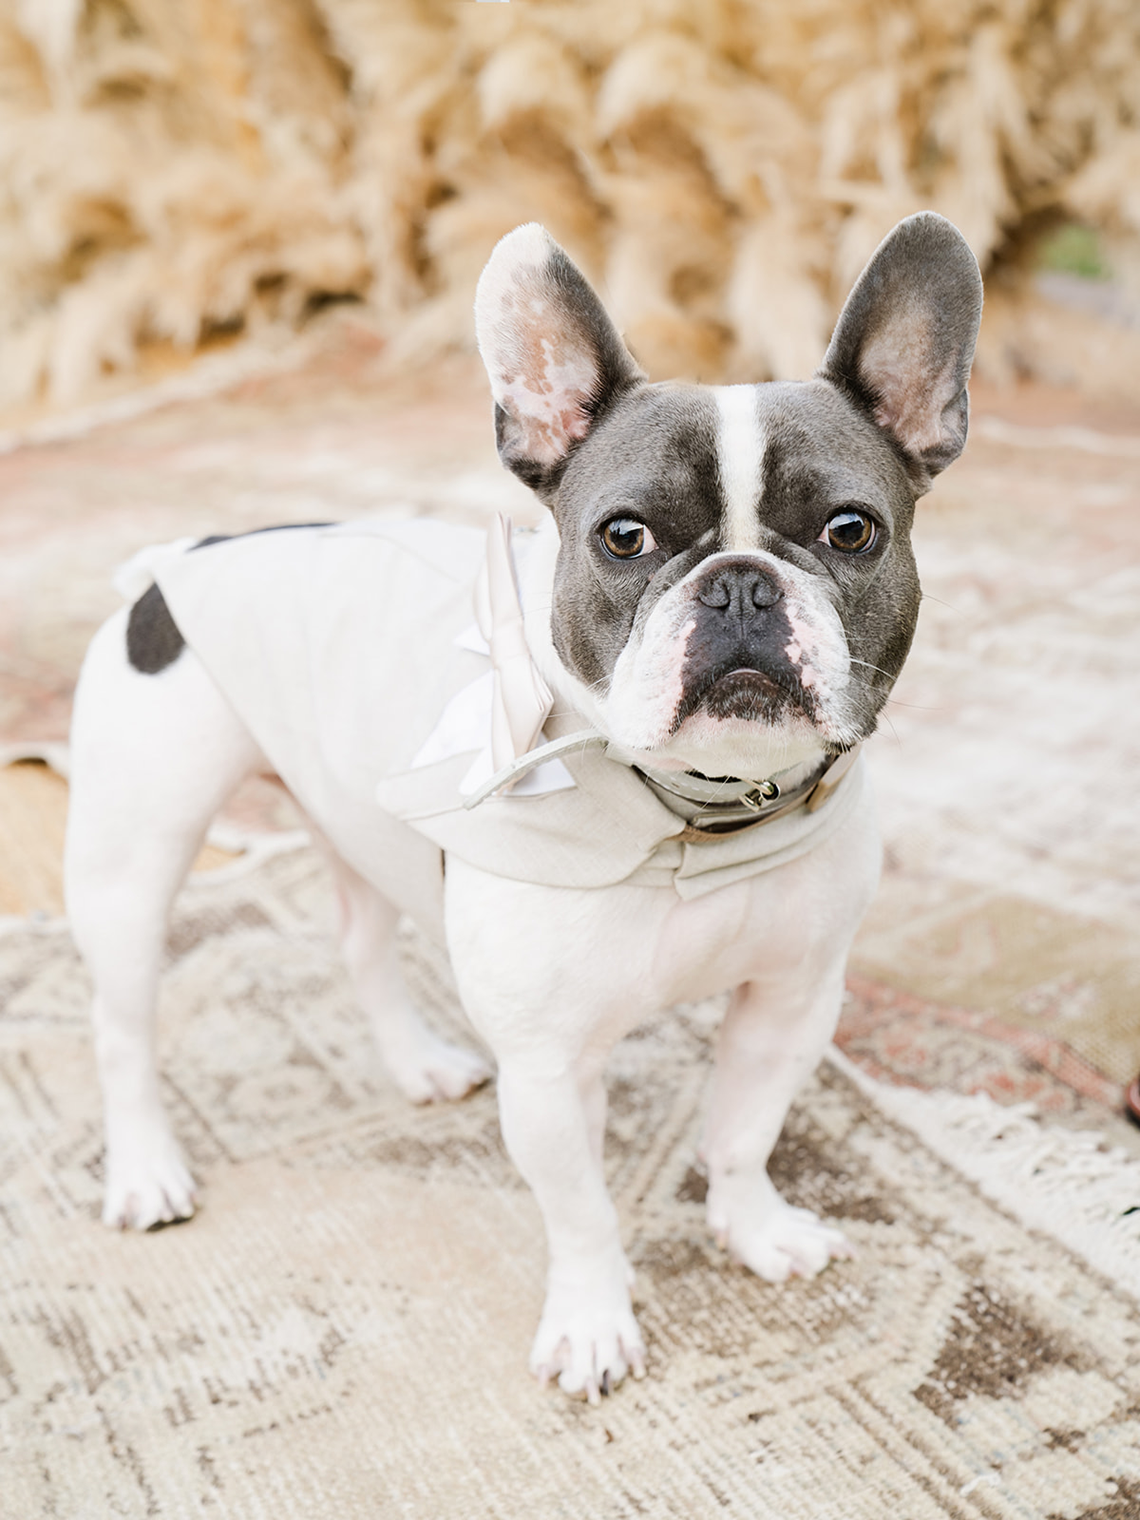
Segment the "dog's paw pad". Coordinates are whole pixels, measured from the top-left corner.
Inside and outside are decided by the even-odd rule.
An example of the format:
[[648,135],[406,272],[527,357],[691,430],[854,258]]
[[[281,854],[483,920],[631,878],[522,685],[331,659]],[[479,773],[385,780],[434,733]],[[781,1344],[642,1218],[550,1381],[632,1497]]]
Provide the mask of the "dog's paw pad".
[[493,1073],[485,1061],[475,1053],[429,1035],[412,1051],[398,1055],[388,1054],[387,1065],[397,1085],[412,1102],[419,1104],[462,1098],[491,1079]]
[[780,1283],[793,1276],[812,1277],[816,1275],[832,1260],[853,1257],[854,1249],[839,1230],[821,1220],[813,1212],[788,1205],[781,1201],[763,1220],[719,1232],[730,1252],[758,1276],[769,1282]]
[[102,1217],[104,1224],[117,1229],[145,1230],[191,1218],[195,1212],[196,1194],[192,1177],[179,1156],[168,1154],[143,1161],[109,1162]]

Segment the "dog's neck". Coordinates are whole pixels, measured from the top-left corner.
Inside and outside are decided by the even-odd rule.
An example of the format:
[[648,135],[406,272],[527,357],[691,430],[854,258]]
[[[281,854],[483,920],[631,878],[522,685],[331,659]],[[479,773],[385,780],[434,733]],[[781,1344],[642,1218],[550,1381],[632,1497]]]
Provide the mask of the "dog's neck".
[[819,770],[828,758],[822,744],[813,746],[787,741],[782,735],[744,737],[730,732],[713,745],[698,745],[675,734],[666,745],[647,753],[627,750],[607,725],[603,695],[593,690],[567,670],[554,647],[551,626],[552,592],[560,540],[554,518],[546,517],[536,531],[515,542],[515,562],[527,641],[534,663],[555,696],[554,714],[561,719],[575,718],[574,727],[595,730],[623,750],[638,768],[657,773],[696,772],[705,776],[734,777],[757,782],[779,774],[782,786],[796,787]]

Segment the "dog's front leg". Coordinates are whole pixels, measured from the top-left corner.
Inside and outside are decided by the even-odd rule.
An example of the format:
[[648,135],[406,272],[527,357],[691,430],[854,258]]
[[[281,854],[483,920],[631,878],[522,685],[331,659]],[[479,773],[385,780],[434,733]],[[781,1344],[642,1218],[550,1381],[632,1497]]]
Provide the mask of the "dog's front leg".
[[800,977],[746,983],[735,991],[719,1035],[710,1112],[702,1149],[709,1169],[708,1221],[718,1240],[760,1277],[777,1283],[793,1275],[814,1276],[832,1259],[853,1254],[842,1234],[809,1211],[787,1204],[768,1177],[767,1164],[794,1096],[816,1066],[835,1029],[842,996],[844,962],[838,962],[810,990],[796,985]]
[[702,1149],[709,1170],[708,1220],[715,1237],[758,1275],[773,1282],[795,1275],[814,1276],[832,1259],[852,1254],[842,1234],[807,1210],[792,1207],[778,1194],[766,1168],[793,1099],[816,1067],[834,1033],[842,1003],[847,958],[861,918],[877,886],[881,847],[873,814],[865,808],[854,812],[820,849],[752,885],[753,941],[745,977],[733,993],[717,1042],[714,1078]]
[[556,1375],[564,1392],[585,1393],[591,1402],[620,1383],[629,1370],[638,1378],[645,1373],[645,1347],[630,1305],[630,1272],[620,1240],[617,1216],[604,1184],[596,1119],[600,1074],[516,1056],[501,1060],[498,1082],[502,1133],[510,1155],[534,1193],[545,1223],[549,1253],[546,1303],[531,1354],[531,1369],[543,1384]]
[[448,944],[464,1009],[496,1056],[502,1133],[509,1153],[538,1200],[550,1249],[547,1298],[531,1356],[531,1368],[543,1382],[556,1376],[563,1390],[595,1399],[631,1371],[639,1377],[644,1369],[645,1348],[631,1309],[629,1270],[620,1239],[616,1212],[606,1190],[602,1160],[605,1113],[604,1065],[612,1045],[648,1011],[635,994],[648,978],[635,979],[635,991],[615,973],[614,956],[606,953],[605,919],[636,913],[635,901],[613,905],[597,894],[534,885],[491,875],[449,855],[445,892]]

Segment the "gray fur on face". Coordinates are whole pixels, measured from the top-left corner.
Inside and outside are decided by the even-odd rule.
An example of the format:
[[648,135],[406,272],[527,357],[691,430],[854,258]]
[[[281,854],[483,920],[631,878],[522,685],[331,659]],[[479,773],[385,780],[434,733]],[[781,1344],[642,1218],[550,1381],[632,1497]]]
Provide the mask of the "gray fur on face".
[[[797,642],[786,620],[791,604],[806,604],[799,624],[839,619],[845,633],[849,668],[829,673],[847,684],[827,737],[837,748],[869,733],[909,649],[919,603],[919,587],[909,540],[915,496],[896,449],[854,404],[828,384],[816,382],[756,386],[757,422],[764,436],[757,549],[781,593],[773,605],[749,608],[748,625],[727,636],[724,609],[706,602],[699,569],[709,556],[726,554],[724,494],[714,449],[715,406],[707,389],[675,386],[645,387],[616,409],[571,460],[554,505],[562,545],[555,579],[553,634],[562,663],[583,681],[603,690],[626,648],[645,638],[654,612],[664,603],[675,604],[674,630],[686,629],[678,720],[693,709],[693,692],[711,693],[710,677],[754,667],[778,689],[759,698],[743,693],[736,716],[776,721],[792,709],[823,720],[803,683],[803,662],[787,655]],[[847,556],[818,541],[832,515],[854,505],[866,510],[879,525],[871,552]],[[614,561],[603,550],[598,531],[614,516],[629,516],[649,527],[658,548],[640,560]],[[746,568],[757,555],[732,556]]]
[[[597,693],[615,695],[615,669],[621,672],[619,708],[642,713],[630,740],[661,742],[698,708],[717,719],[814,726],[826,747],[843,748],[868,735],[910,648],[921,594],[909,541],[915,499],[964,446],[967,417],[966,385],[982,301],[977,265],[959,233],[941,218],[925,213],[901,223],[875,254],[845,306],[820,373],[814,381],[729,388],[708,387],[634,382],[635,367],[615,359],[621,341],[599,305],[584,300],[562,254],[545,282],[526,269],[528,297],[545,287],[559,347],[602,356],[588,424],[536,484],[555,515],[562,543],[554,583],[552,634],[565,668]],[[651,552],[625,560],[606,553],[601,534],[607,523],[622,517],[644,525],[653,537]],[[864,551],[850,553],[828,542],[827,523],[850,510],[871,518],[876,536]],[[518,454],[519,426],[505,427],[498,407],[503,462],[525,478],[534,473]],[[480,334],[490,371],[495,363],[494,320],[486,319]],[[509,362],[499,363],[499,383],[514,382]],[[499,296],[511,273],[498,271]]]

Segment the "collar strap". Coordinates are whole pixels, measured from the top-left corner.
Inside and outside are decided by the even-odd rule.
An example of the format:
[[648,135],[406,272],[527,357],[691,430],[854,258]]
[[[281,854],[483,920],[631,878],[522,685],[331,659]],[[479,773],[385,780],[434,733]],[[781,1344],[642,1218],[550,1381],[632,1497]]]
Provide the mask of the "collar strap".
[[538,746],[503,767],[463,800],[468,811],[541,765],[569,754],[602,748],[610,759],[634,769],[666,806],[670,805],[663,792],[697,806],[683,810],[690,828],[698,829],[703,824],[723,825],[742,822],[764,823],[804,805],[812,813],[825,803],[855,763],[860,751],[860,745],[829,760],[821,772],[790,792],[782,792],[777,778],[755,781],[730,778],[709,779],[692,772],[663,773],[636,766],[627,755],[596,730],[582,730]]
[[762,780],[748,780],[732,777],[708,778],[696,772],[659,771],[637,762],[634,767],[642,774],[655,790],[702,808],[742,806],[757,812],[783,795],[785,789],[780,781],[788,772],[778,772],[773,777]]
[[782,813],[799,804],[815,786],[820,774],[818,768],[804,783],[792,789],[781,783],[780,775],[760,781],[723,778],[714,782],[695,773],[660,773],[637,765],[635,768],[661,802],[691,825],[731,826],[755,821]]
[[726,834],[750,830],[761,826],[800,809],[812,814],[827,802],[853,767],[859,756],[861,746],[830,759],[820,771],[792,791],[783,793],[779,799],[771,798],[762,809],[743,807],[709,807],[689,817],[685,828],[678,837],[683,843],[701,843],[723,839]]
[[649,786],[664,804],[687,819],[686,835],[691,839],[718,838],[725,829],[769,822],[803,806],[812,813],[824,804],[853,766],[861,750],[858,746],[830,759],[817,771],[791,790],[781,787],[780,778],[789,774],[786,770],[762,782],[725,778],[716,781],[690,773],[660,773],[639,768]]

